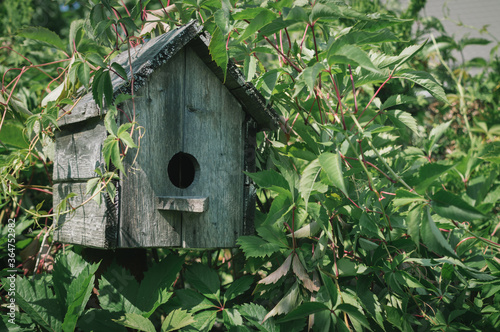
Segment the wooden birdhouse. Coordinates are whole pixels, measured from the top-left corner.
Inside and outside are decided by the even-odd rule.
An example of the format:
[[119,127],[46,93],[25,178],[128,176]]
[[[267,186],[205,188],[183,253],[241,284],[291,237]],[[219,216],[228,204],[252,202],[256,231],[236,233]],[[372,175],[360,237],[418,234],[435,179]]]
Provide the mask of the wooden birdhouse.
[[[117,194],[113,200],[106,196],[101,205],[92,200],[72,213],[59,215],[54,240],[98,248],[165,247],[200,248],[234,247],[239,236],[253,231],[254,202],[254,190],[244,171],[253,172],[255,167],[255,135],[258,130],[276,128],[277,116],[260,94],[243,76],[234,64],[230,63],[225,81],[221,70],[212,59],[208,50],[210,36],[194,21],[189,24],[150,40],[130,50],[130,66],[128,51],[118,55],[113,61],[120,63],[129,75],[132,66],[135,101],[127,100],[120,105],[119,123],[125,123],[135,110],[137,124],[142,128],[143,135],[137,143],[139,150],[127,154],[124,160],[125,171],[116,182]],[[99,109],[90,93],[83,96],[70,113],[60,119],[60,131],[56,136],[56,154],[54,162],[54,208],[70,193],[76,193],[68,201],[73,207],[90,198],[86,191],[86,181],[97,176],[95,169],[105,165],[102,153],[103,143],[108,134],[104,125],[105,108]],[[131,84],[118,76],[111,77],[115,95],[131,92]]]

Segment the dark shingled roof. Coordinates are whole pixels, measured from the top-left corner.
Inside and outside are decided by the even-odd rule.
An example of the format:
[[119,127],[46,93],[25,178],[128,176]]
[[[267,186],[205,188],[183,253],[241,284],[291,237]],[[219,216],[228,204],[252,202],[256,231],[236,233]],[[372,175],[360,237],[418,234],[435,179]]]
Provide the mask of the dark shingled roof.
[[[197,21],[191,21],[190,23],[152,39],[130,50],[130,57],[132,61],[132,68],[134,75],[134,92],[145,84],[149,75],[162,65],[167,62],[180,50],[186,46],[191,47],[208,67],[224,84],[231,93],[241,104],[245,112],[255,120],[260,129],[276,129],[278,125],[278,115],[270,106],[266,105],[266,101],[253,84],[246,82],[244,76],[232,61],[229,62],[227,74],[225,83],[222,69],[213,61],[208,49],[210,36]],[[90,117],[102,114],[93,100],[91,92],[82,98],[69,115],[67,115],[60,120],[60,125],[78,122]],[[122,93],[130,93],[131,89],[130,83],[113,74],[112,81],[115,95]],[[130,68],[128,52],[124,51],[112,60],[122,65],[130,79]]]

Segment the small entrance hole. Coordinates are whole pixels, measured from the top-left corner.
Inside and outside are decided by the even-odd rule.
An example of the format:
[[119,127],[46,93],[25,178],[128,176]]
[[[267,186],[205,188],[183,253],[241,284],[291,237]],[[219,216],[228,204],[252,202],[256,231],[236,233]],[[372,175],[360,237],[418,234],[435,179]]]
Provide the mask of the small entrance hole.
[[196,173],[199,169],[199,165],[196,159],[191,155],[183,152],[179,152],[173,156],[169,162],[168,167],[168,174],[169,178],[173,185],[179,188],[183,189],[189,187],[193,182],[195,178]]

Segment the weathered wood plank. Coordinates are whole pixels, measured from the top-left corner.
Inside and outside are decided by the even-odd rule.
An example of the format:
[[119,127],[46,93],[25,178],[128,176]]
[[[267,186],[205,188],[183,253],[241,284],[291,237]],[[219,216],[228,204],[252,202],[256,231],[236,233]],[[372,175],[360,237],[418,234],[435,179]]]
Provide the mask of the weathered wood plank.
[[66,126],[60,132],[56,132],[56,151],[54,161],[53,180],[56,182],[73,181],[74,182],[89,179],[97,176],[94,170],[99,167],[104,166],[102,151],[103,142],[107,135],[102,119],[97,118],[78,125]]
[[192,197],[170,196],[164,196],[162,197],[157,197],[156,205],[159,210],[165,210],[178,211],[198,213],[205,212],[209,209],[209,197]]
[[[136,162],[132,164],[135,157],[135,150],[130,151],[123,162],[127,172],[121,176],[122,186],[122,194],[120,204],[120,224],[119,247],[177,247],[181,245],[181,212],[158,210],[156,204],[156,197],[165,196],[182,196],[181,190],[173,185],[168,178],[167,169],[169,160],[181,150],[182,136],[182,111],[184,107],[184,102],[182,97],[184,93],[184,50],[181,50],[166,64],[159,68],[148,78],[148,82],[136,93],[137,97],[135,101],[136,121],[143,128],[144,136],[137,143],[139,147]],[[124,103],[123,110],[133,119],[132,99]],[[127,117],[122,116],[120,121],[125,122]]]
[[198,214],[188,213],[182,213],[182,247],[189,248],[234,247],[236,239],[242,233],[243,213],[243,188],[244,184],[243,169],[244,137],[243,133],[244,113],[239,103],[196,54],[192,49],[186,48],[186,87],[185,92],[186,104],[191,106],[184,111],[184,128],[183,151],[190,154],[196,158],[199,165],[199,176],[192,185],[183,190],[182,196],[210,196],[210,210]]
[[[82,245],[89,247],[104,248],[108,248],[113,247],[113,237],[116,237],[116,229],[112,229],[113,225],[108,224],[108,212],[104,203],[99,206],[93,199],[85,205],[71,213],[60,215],[57,219],[57,225],[54,232],[54,239],[61,242]],[[86,182],[79,183],[65,183],[55,184],[53,194],[54,206],[56,206],[70,193],[74,193],[77,195],[68,200],[68,207],[76,207],[89,198],[85,193],[86,189]]]

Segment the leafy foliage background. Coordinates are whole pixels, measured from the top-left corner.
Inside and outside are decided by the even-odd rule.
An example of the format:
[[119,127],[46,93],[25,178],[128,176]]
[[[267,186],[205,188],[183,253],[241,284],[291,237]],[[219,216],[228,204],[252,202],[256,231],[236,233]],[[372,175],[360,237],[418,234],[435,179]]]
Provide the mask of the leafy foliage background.
[[[48,2],[8,0],[0,4],[2,89],[1,94],[0,158],[2,241],[1,257],[6,266],[12,262],[25,273],[16,278],[16,326],[2,314],[2,327],[14,330],[133,330],[328,331],[420,331],[424,330],[465,331],[497,330],[500,325],[498,203],[500,198],[499,173],[499,63],[496,44],[489,59],[458,60],[456,54],[469,45],[489,42],[479,38],[453,39],[447,36],[437,20],[418,17],[426,1],[412,0],[403,12],[393,12],[377,1],[355,1],[350,6],[332,1],[152,1]],[[118,128],[114,120],[122,101],[133,96],[113,96],[109,73],[123,74],[123,68],[110,62],[114,55],[192,19],[198,19],[212,35],[211,56],[224,69],[231,58],[281,115],[280,131],[258,134],[258,172],[249,175],[258,187],[256,235],[239,237],[240,250],[189,251],[158,249],[143,251],[149,269],[141,275],[114,263],[92,262],[81,248],[50,241],[56,216],[75,211],[67,199],[52,211],[51,174],[54,135],[63,107],[71,108],[83,92],[91,91],[99,105],[108,109],[105,121],[108,134],[103,151],[108,167],[87,183],[88,198],[100,201],[104,194],[115,195],[112,179],[125,170],[121,162],[125,153],[140,153],[135,143],[141,124],[132,119]],[[9,247],[8,218],[16,218],[16,248]],[[2,273],[4,312],[9,299],[5,269]],[[475,77],[468,72],[472,66],[483,69]],[[420,20],[420,30],[412,30],[412,19]],[[429,31],[445,33],[439,37],[429,36]]]

